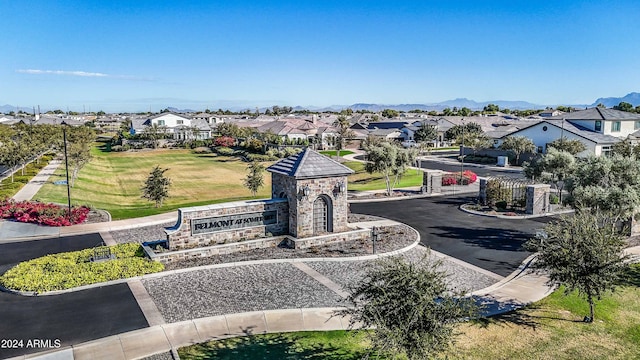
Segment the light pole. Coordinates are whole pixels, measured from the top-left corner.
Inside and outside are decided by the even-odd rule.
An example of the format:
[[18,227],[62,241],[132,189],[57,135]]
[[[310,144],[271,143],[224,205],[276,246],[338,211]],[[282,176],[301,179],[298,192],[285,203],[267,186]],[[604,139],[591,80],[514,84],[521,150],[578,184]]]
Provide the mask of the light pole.
[[67,145],[66,128],[68,124],[64,121],[63,120],[61,124],[62,126],[63,134],[64,152],[65,158],[66,180],[67,191],[68,203],[68,219],[71,224],[71,207],[70,190],[69,175],[68,164]]
[[465,131],[464,120],[462,117],[461,121],[462,125],[462,135],[461,154],[461,167],[460,182],[462,182],[462,174],[464,171],[464,145],[464,139]]

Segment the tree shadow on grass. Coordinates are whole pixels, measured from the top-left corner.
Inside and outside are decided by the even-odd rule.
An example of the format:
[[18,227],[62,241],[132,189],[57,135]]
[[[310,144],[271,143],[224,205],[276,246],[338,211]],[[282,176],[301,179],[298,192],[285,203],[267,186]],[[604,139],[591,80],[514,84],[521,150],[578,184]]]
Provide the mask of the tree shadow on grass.
[[337,347],[328,342],[311,343],[307,341],[297,341],[305,336],[297,333],[289,334],[274,334],[240,337],[217,342],[212,342],[198,345],[191,347],[189,352],[181,351],[180,357],[187,359],[260,359],[271,360],[305,359],[318,360],[322,359],[335,360],[351,360],[362,359],[366,353],[346,347]]

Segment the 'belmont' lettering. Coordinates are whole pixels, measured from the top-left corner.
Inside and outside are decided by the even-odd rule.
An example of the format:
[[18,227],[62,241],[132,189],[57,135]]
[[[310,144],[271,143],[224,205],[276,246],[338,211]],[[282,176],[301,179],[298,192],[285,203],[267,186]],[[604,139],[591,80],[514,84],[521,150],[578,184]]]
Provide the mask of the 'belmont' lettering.
[[193,219],[191,221],[192,234],[198,234],[237,229],[248,227],[263,226],[277,223],[277,213],[275,210],[271,210],[260,213],[249,213],[229,215],[209,218]]

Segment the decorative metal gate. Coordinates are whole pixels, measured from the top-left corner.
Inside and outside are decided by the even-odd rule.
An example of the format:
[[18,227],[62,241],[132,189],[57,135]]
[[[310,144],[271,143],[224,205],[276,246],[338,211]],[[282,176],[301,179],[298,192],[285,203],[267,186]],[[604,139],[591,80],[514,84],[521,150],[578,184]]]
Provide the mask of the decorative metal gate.
[[314,234],[317,235],[322,234],[328,232],[328,205],[325,199],[319,197],[314,201],[313,208],[313,216]]
[[493,177],[488,179],[486,193],[486,200],[488,205],[499,207],[507,207],[519,209],[526,209],[526,186],[535,184],[534,181],[526,179],[519,179],[499,177]]

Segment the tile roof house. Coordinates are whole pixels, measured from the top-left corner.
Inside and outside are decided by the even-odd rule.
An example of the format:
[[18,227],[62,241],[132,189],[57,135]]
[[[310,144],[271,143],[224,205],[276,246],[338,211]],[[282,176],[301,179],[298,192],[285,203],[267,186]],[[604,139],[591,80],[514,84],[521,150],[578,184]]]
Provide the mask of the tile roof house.
[[539,152],[546,152],[548,143],[561,138],[580,140],[588,148],[577,156],[597,155],[596,156],[608,154],[615,143],[639,133],[640,127],[640,114],[629,113],[612,109],[598,108],[591,108],[585,110],[567,113],[539,121],[534,121],[531,125],[501,137],[499,143],[507,136],[524,136],[531,139],[537,147]]
[[131,128],[131,135],[142,134],[151,126],[156,125],[169,134],[172,134],[174,139],[178,140],[197,139],[207,139],[211,138],[211,126],[205,120],[197,118],[193,118],[174,113],[163,113],[158,115],[146,118],[136,118],[132,119]]

